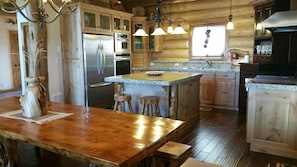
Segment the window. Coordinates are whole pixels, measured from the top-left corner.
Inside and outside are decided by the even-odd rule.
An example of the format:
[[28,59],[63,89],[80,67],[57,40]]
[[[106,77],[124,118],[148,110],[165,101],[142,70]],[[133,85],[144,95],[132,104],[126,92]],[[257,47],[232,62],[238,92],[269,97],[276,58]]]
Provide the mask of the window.
[[226,51],[226,45],[227,47],[226,40],[226,26],[224,25],[216,25],[214,26],[194,26],[192,30],[192,36],[191,47],[192,59],[201,59],[205,58],[216,59],[221,58],[219,59],[225,58],[227,52]]

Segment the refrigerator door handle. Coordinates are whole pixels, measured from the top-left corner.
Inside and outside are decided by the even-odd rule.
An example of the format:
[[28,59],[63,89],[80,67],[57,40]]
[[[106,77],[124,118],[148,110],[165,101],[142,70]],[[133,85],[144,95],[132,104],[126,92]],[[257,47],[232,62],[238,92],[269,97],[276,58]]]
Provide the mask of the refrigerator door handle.
[[103,87],[111,85],[113,83],[105,82],[102,82],[98,83],[92,84],[91,83],[90,88]]
[[101,64],[102,62],[101,67],[101,71],[103,75],[104,71],[104,70],[106,62],[106,57],[104,47],[105,46],[101,45],[101,54],[102,60]]
[[100,47],[102,45],[98,44],[96,51],[96,61],[97,59],[96,64],[97,73],[100,75],[101,74],[101,70],[102,62],[101,63],[102,59],[101,61]]

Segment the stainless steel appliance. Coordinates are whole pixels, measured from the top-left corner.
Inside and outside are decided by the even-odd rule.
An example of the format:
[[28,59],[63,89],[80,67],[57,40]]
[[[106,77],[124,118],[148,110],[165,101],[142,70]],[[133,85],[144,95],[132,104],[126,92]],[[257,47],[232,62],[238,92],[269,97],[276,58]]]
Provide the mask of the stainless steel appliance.
[[116,33],[114,34],[115,42],[115,51],[117,55],[128,54],[130,54],[130,35],[122,33]]
[[114,75],[114,47],[113,36],[103,35],[83,34],[84,55],[85,77],[85,85],[86,105],[88,106],[106,108],[111,108],[114,102],[113,98],[114,94],[114,86],[112,83],[104,82],[104,77]]
[[115,64],[115,71],[116,75],[118,75],[129,74],[131,69],[130,56],[130,54],[126,54],[121,56],[117,55],[114,60]]

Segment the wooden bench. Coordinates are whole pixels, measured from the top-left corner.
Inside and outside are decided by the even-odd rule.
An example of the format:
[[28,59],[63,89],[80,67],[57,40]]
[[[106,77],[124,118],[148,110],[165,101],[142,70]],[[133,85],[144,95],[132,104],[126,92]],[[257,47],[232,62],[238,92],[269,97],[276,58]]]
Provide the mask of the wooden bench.
[[222,167],[224,166],[210,163],[203,162],[193,158],[189,157],[180,167]]
[[175,141],[168,141],[168,142],[158,149],[154,156],[154,166],[159,167],[165,167],[163,166],[170,167],[178,167],[190,156],[191,152],[191,146],[186,144],[174,142]]

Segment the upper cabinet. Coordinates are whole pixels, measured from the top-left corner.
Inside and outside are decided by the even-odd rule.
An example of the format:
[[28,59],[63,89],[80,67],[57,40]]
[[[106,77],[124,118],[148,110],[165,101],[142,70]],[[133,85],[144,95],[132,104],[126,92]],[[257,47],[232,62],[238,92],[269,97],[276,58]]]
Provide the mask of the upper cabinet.
[[131,20],[132,14],[130,13],[115,10],[87,4],[81,4],[82,29],[83,32],[90,33],[104,33],[121,32],[130,33],[131,31]]
[[[132,39],[132,52],[138,52],[147,51],[148,49],[148,37],[144,36],[133,36]],[[146,22],[147,18],[145,17],[132,17],[132,34],[137,31],[137,30],[141,28],[146,32],[148,32],[147,29]]]
[[270,63],[271,56],[272,50],[272,33],[268,30],[264,29],[262,25],[262,22],[272,14],[273,10],[274,0],[267,0],[265,1],[261,0],[261,1],[258,0],[254,2],[255,16],[255,41],[254,60],[253,58],[254,63]]
[[262,22],[275,12],[280,11],[290,10],[290,1],[276,0],[257,0],[253,2],[253,3],[255,11],[255,40],[254,45],[255,43],[254,56],[254,63],[271,63],[271,57],[273,50],[272,42],[273,34],[274,33],[262,27]]
[[115,32],[119,32],[130,33],[131,29],[131,17],[127,16],[129,17],[126,16],[126,17],[118,15],[119,16],[115,16],[114,14],[113,19],[113,31]]

